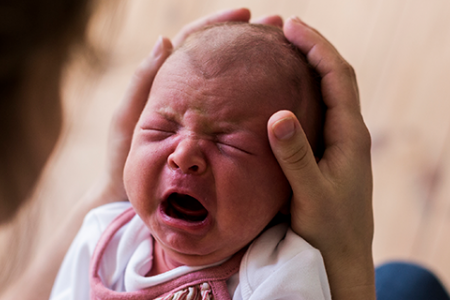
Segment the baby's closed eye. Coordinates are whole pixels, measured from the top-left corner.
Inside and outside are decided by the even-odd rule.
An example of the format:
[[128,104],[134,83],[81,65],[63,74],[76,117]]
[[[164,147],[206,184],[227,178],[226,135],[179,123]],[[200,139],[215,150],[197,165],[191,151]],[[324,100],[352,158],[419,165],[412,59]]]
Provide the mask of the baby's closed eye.
[[175,132],[173,131],[161,128],[143,128],[141,127],[142,134],[150,141],[160,141],[166,139],[175,134]]
[[154,117],[156,118],[150,118],[141,122],[140,125],[141,133],[145,135],[150,141],[160,141],[165,139],[173,135],[177,132],[179,126],[174,122],[171,121],[164,118]]
[[242,153],[250,155],[254,155],[251,150],[249,143],[245,141],[245,140],[242,136],[232,135],[219,135],[216,139],[216,143],[218,146],[220,151],[223,152],[234,152],[238,151]]

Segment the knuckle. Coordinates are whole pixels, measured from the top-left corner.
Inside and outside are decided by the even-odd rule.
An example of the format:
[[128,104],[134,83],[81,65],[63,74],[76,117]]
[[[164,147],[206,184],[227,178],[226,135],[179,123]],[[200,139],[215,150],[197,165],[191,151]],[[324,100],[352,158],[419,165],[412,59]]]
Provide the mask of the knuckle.
[[342,59],[341,65],[341,69],[342,69],[344,73],[350,77],[356,77],[356,73],[354,69],[347,61],[343,60]]
[[299,170],[303,169],[309,164],[308,157],[309,146],[305,144],[301,144],[303,145],[296,145],[295,147],[291,147],[286,151],[282,157],[282,160],[285,166],[291,170]]
[[362,151],[366,152],[370,151],[372,143],[372,141],[370,133],[367,127],[365,125],[364,127],[360,134],[359,138],[361,149]]
[[352,140],[350,144],[352,146],[347,150],[350,150],[351,155],[355,158],[357,157],[361,158],[365,158],[370,157],[371,149],[372,142],[370,134],[367,128],[364,125],[364,127],[357,130],[353,136]]

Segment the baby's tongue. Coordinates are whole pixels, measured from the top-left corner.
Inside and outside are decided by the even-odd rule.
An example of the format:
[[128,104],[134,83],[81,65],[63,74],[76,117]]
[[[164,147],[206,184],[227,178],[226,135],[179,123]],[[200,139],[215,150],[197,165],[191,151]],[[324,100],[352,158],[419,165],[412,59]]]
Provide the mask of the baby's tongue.
[[208,213],[208,211],[204,208],[202,204],[194,198],[187,195],[178,194],[174,194],[169,197],[168,201],[173,208],[172,211],[178,218],[184,219],[188,221],[201,221],[205,219]]

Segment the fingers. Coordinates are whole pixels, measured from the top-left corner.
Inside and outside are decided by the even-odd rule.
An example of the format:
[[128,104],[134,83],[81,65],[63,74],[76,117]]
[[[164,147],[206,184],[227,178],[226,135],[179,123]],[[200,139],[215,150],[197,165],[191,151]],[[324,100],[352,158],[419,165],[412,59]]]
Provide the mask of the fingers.
[[244,7],[239,9],[234,9],[222,11],[205,17],[197,20],[183,27],[181,31],[177,34],[173,40],[173,46],[176,48],[185,40],[187,36],[196,31],[202,27],[216,23],[223,22],[231,21],[242,22],[248,22],[250,18],[250,11]]
[[[287,38],[289,40],[299,48],[307,57],[311,65],[317,68],[317,70],[322,77],[326,76],[330,72],[334,71],[334,69],[343,59],[331,43],[327,40],[317,31],[309,26],[298,18],[294,17],[287,20],[284,27],[284,31]],[[326,64],[321,64],[322,59],[326,61]]]
[[127,198],[123,185],[123,170],[125,163],[131,144],[134,128],[147,101],[152,83],[155,76],[160,67],[172,51],[172,45],[169,39],[160,37],[151,54],[140,64],[131,81],[125,96],[116,110],[111,123],[108,140],[108,163],[105,175],[106,186],[111,189],[110,194],[112,194],[110,201],[121,201]]
[[328,108],[347,106],[355,113],[359,113],[359,97],[355,74],[353,68],[348,64],[331,44],[318,32],[297,18],[289,18],[284,25],[284,31],[287,39],[299,48],[306,56],[309,62],[317,71],[322,79],[322,93],[326,104]]
[[116,111],[115,118],[113,124],[118,130],[127,132],[131,134],[148,98],[152,83],[155,76],[160,67],[172,51],[172,45],[169,39],[160,36],[151,54],[141,62],[134,75],[127,90],[126,94]]
[[292,188],[294,195],[303,195],[308,194],[307,187],[316,187],[318,182],[321,180],[321,175],[311,148],[297,118],[291,111],[279,111],[272,115],[268,122],[268,131],[269,141],[273,152]]
[[283,20],[280,16],[276,15],[269,15],[271,16],[267,16],[261,17],[255,20],[251,21],[251,23],[259,24],[263,24],[275,26],[281,28],[283,27]]
[[321,77],[321,87],[323,99],[327,107],[326,118],[324,130],[324,137],[327,150],[332,146],[338,146],[341,150],[354,152],[360,155],[365,154],[370,147],[370,137],[361,115],[360,108],[359,95],[356,78],[353,68],[348,64],[331,44],[331,43],[315,30],[297,18],[291,18],[286,21],[283,29],[287,38],[305,54],[310,64],[314,67]]

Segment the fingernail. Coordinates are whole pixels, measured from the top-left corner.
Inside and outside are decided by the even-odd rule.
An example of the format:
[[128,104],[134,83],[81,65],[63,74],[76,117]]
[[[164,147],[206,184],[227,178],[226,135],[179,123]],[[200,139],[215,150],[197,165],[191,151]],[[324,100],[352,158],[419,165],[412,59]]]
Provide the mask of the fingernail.
[[272,128],[275,136],[280,140],[287,140],[289,139],[294,135],[295,131],[295,123],[293,119],[294,118],[289,117],[279,120],[272,125]]
[[305,25],[305,23],[297,16],[291,16],[290,19],[294,22],[296,23]]
[[152,56],[155,58],[157,58],[161,56],[163,52],[163,37],[161,36],[160,35],[152,51]]

